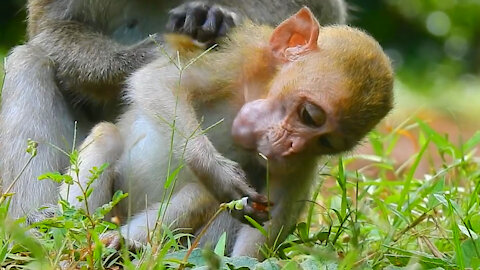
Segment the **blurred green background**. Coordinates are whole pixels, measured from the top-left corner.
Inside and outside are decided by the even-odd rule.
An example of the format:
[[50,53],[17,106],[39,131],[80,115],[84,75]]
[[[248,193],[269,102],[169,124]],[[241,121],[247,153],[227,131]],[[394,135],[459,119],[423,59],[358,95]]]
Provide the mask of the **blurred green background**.
[[351,23],[365,29],[379,41],[393,60],[398,76],[408,83],[412,89],[420,91],[443,91],[449,82],[475,80],[480,70],[480,0],[362,0],[350,2],[353,6]]
[[25,0],[1,0],[0,3],[0,55],[4,55],[13,46],[17,44],[22,43],[25,39],[26,21],[26,15]]
[[[364,29],[375,37],[381,44],[392,59],[397,75],[397,91],[405,91],[412,93],[419,94],[428,100],[435,98],[437,107],[445,109],[446,106],[458,111],[469,111],[470,115],[480,111],[479,93],[480,89],[479,75],[480,71],[480,0],[347,0],[350,6],[350,24]],[[26,17],[25,0],[1,0],[0,7],[0,57],[4,56],[12,46],[22,43],[25,39]],[[420,97],[409,98],[419,103]],[[401,94],[401,99],[407,94]],[[462,97],[470,101],[465,102]],[[456,98],[453,102],[452,95]]]

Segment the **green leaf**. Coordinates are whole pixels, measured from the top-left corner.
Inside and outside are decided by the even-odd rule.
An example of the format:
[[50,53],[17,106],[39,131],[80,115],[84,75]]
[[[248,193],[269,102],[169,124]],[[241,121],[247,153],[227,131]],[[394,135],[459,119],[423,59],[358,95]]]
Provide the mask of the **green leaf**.
[[446,207],[448,207],[448,202],[443,193],[436,193],[432,194],[435,199],[437,200]]
[[407,263],[413,258],[414,258],[424,265],[428,266],[427,270],[436,266],[445,267],[445,269],[451,269],[453,265],[450,261],[450,259],[444,258],[438,258],[430,254],[418,251],[412,251],[399,248],[392,246],[385,246],[391,250],[397,252],[401,254],[386,254],[387,258],[391,261],[403,261],[405,258]]
[[337,210],[332,208],[332,212],[333,210],[336,215],[340,223],[342,222],[344,218],[343,217],[341,213]]
[[463,150],[466,152],[477,146],[480,142],[480,131],[477,131],[470,139],[463,144]]
[[300,266],[294,261],[289,261],[280,269],[285,270],[296,270],[300,269]]
[[184,164],[182,164],[176,168],[168,177],[167,180],[164,185],[164,188],[167,189],[169,188],[173,181],[174,180],[175,180],[178,174],[184,166]]
[[7,198],[12,196],[16,194],[14,193],[6,193],[2,194],[2,196],[3,197]]
[[9,243],[7,242],[5,242],[2,246],[0,250],[0,265],[3,265],[6,259],[9,252]]
[[480,239],[473,240],[472,238],[466,240],[461,244],[460,249],[460,253],[456,253],[455,256],[456,261],[463,260],[464,266],[465,267],[476,269],[473,264],[478,264],[480,261],[479,251],[480,245]]
[[463,253],[460,242],[460,230],[456,221],[454,208],[450,200],[447,199],[449,208],[449,213],[451,224],[453,236],[454,249],[455,251],[457,264],[460,269],[465,269],[465,263]]
[[315,238],[322,242],[327,241],[330,234],[330,232],[328,231],[321,231],[323,232],[318,232],[315,236]]
[[72,185],[74,183],[73,178],[69,175],[62,175],[64,176],[63,180],[65,184]]
[[94,189],[92,188],[88,188],[85,192],[85,197],[88,198],[89,198]]
[[[192,252],[188,259],[188,262],[193,265],[197,267],[204,266],[206,265],[206,262],[201,249],[195,248]],[[176,269],[179,266],[176,262],[184,261],[183,260],[184,257],[187,252],[187,250],[180,250],[182,251],[173,252],[166,254],[165,258],[164,263],[169,264],[169,260],[171,262],[175,262],[176,266],[177,265]]]
[[119,190],[114,193],[114,194],[112,198],[112,201],[108,203],[103,205],[95,210],[94,218],[97,219],[103,219],[105,215],[109,213],[113,208],[116,205],[122,200],[127,197],[128,197],[128,193],[123,194],[123,191]]
[[301,240],[305,242],[309,238],[307,224],[305,222],[301,222],[297,224],[297,231],[299,235]]
[[90,176],[88,178],[89,180],[86,185],[87,187],[91,185],[94,181],[98,179],[107,167],[109,167],[109,165],[108,163],[104,163],[100,168],[96,167],[93,167],[93,168],[89,170],[90,174]]
[[65,238],[65,229],[63,228],[51,228],[52,236],[54,240],[54,246],[56,250],[58,250],[60,249]]
[[112,197],[112,202],[115,206],[117,204],[122,200],[127,197],[128,197],[128,193],[125,193],[121,190],[117,190]]
[[[407,195],[410,191],[411,182],[412,182],[414,175],[415,172],[429,144],[430,139],[428,139],[422,146],[422,147],[416,157],[413,164],[409,171],[405,180],[403,188],[401,192],[397,207],[398,211],[407,209],[407,205],[404,205],[406,200]],[[399,221],[397,220],[396,220],[395,224]]]
[[257,229],[266,237],[268,237],[266,230],[258,223],[253,219],[250,217],[246,215],[244,215],[245,219],[247,219],[248,222]]
[[477,214],[472,215],[472,217],[470,219],[472,225],[472,229],[478,234],[480,234],[480,214],[477,213]]
[[380,140],[380,135],[377,131],[373,131],[369,133],[368,138],[373,149],[376,155],[381,156],[383,155],[383,144]]
[[65,175],[58,172],[48,172],[37,177],[38,180],[47,180],[45,179],[51,180],[57,183],[62,183],[64,182],[68,184],[72,184],[73,182],[73,180],[71,176],[69,175]]
[[474,257],[472,258],[471,259],[471,263],[470,261],[471,268],[476,269],[480,269],[480,259],[478,257]]
[[277,258],[270,258],[270,259],[263,261],[263,262],[256,265],[255,270],[280,270],[279,261]]
[[418,123],[421,129],[427,134],[429,139],[443,152],[445,152],[452,155],[453,156],[459,156],[460,153],[458,148],[450,142],[449,143],[448,139],[441,135],[421,120],[417,120]]
[[312,257],[310,257],[305,260],[306,261],[301,262],[301,269],[306,270],[310,270],[325,269],[325,267],[323,263]]
[[70,155],[69,154],[70,164],[73,165],[78,163],[78,161],[79,152],[76,148],[75,151],[74,149]]
[[223,267],[219,268],[222,269],[239,269],[243,270],[244,269],[254,269],[257,264],[258,266],[259,261],[255,259],[250,257],[244,256],[241,256],[237,257],[224,257],[223,260],[224,264],[229,268]]
[[226,232],[223,232],[223,233],[220,237],[214,249],[214,253],[219,256],[224,256],[225,254],[226,245],[226,241],[227,237]]
[[340,156],[338,163],[338,172],[337,181],[341,189],[342,194],[341,207],[341,212],[342,216],[346,216],[348,206],[347,195],[347,180],[345,172],[345,169],[342,158]]

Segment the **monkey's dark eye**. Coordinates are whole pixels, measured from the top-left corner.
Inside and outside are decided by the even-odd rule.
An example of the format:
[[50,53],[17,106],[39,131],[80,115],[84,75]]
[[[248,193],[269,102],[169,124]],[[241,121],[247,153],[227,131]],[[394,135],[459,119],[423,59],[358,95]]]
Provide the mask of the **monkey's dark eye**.
[[318,145],[327,150],[331,153],[338,153],[344,151],[348,149],[348,142],[342,136],[338,135],[328,134],[330,135],[323,135],[318,138]]
[[326,116],[324,111],[319,107],[313,104],[306,102],[301,108],[299,114],[301,121],[306,125],[313,127],[318,127],[322,126],[325,122],[326,120]]
[[318,140],[319,145],[325,148],[332,149],[333,149],[333,145],[332,144],[328,138],[327,136],[321,136]]

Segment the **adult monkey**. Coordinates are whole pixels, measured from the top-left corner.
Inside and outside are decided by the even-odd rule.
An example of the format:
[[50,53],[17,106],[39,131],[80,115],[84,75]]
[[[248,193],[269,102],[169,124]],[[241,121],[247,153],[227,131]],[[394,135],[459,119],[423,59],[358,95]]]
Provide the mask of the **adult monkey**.
[[[8,187],[20,172],[28,157],[25,152],[27,138],[40,142],[37,156],[21,175],[11,191],[15,193],[10,206],[10,216],[14,218],[21,216],[45,204],[56,202],[57,184],[50,181],[37,181],[37,176],[48,171],[59,171],[68,166],[68,158],[47,144],[63,147],[72,144],[74,122],[78,120],[77,137],[81,141],[93,125],[101,121],[114,119],[119,111],[118,95],[126,76],[158,56],[157,43],[147,36],[169,30],[188,34],[203,42],[211,42],[239,22],[244,15],[259,23],[276,24],[303,5],[308,5],[316,14],[321,24],[344,23],[346,15],[344,0],[249,0],[237,1],[219,0],[207,2],[189,1],[175,8],[176,0],[28,0],[28,42],[13,49],[6,62],[6,73],[0,112],[0,179],[3,187]],[[214,195],[221,200],[237,199],[245,195],[256,196],[256,192],[244,183],[244,174],[235,164],[227,163],[222,178],[232,179],[233,188],[219,191]],[[210,179],[212,184],[223,179]]]

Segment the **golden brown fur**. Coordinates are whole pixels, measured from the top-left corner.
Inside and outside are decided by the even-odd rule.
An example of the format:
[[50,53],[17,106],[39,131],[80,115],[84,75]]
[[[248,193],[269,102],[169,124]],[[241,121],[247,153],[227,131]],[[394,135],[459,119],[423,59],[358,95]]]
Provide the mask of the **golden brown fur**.
[[[98,188],[91,195],[98,199],[87,201],[93,205],[100,205],[108,201],[114,187],[130,194],[128,203],[120,204],[119,211],[123,216],[134,214],[121,228],[121,235],[130,237],[128,242],[147,242],[150,236],[145,228],[153,228],[159,210],[170,154],[174,165],[185,164],[178,176],[171,203],[166,212],[165,224],[174,224],[174,228],[188,228],[197,233],[215,211],[219,203],[244,196],[257,203],[266,203],[251,187],[262,194],[269,194],[271,219],[264,224],[266,236],[257,230],[234,219],[232,215],[242,220],[244,214],[253,215],[265,221],[267,214],[247,204],[241,212],[225,213],[214,222],[204,238],[215,243],[224,231],[228,234],[228,252],[235,256],[246,255],[260,257],[259,246],[266,245],[271,247],[276,243],[283,241],[293,227],[306,201],[314,178],[319,157],[349,150],[375,125],[387,114],[392,105],[392,90],[393,76],[389,61],[377,42],[360,30],[341,26],[320,27],[307,7],[301,10],[274,29],[249,24],[234,31],[218,50],[209,53],[181,72],[169,59],[158,59],[133,74],[128,81],[127,95],[130,106],[116,124],[121,138],[104,127],[105,135],[114,141],[123,140],[123,153],[96,142],[93,133],[86,140],[95,148],[82,156],[91,167],[91,161],[101,162],[105,157],[117,159],[110,169],[117,173],[115,177],[103,177],[97,181],[112,189]],[[186,46],[188,53],[182,61],[183,65],[198,54],[194,45],[183,37],[170,36],[174,48]],[[115,231],[103,237],[105,243],[116,246],[120,237]],[[72,187],[69,202],[84,207],[74,196],[80,193],[79,187]],[[242,171],[246,172],[249,186],[243,186]],[[205,134],[201,131],[214,123],[218,123]],[[176,124],[171,146],[172,123]],[[268,159],[268,163],[259,157],[259,153]],[[83,177],[80,182],[86,183],[89,178]],[[146,210],[143,198],[148,198]],[[97,129],[101,129],[106,125],[101,123]],[[268,174],[269,183],[264,182]]]

